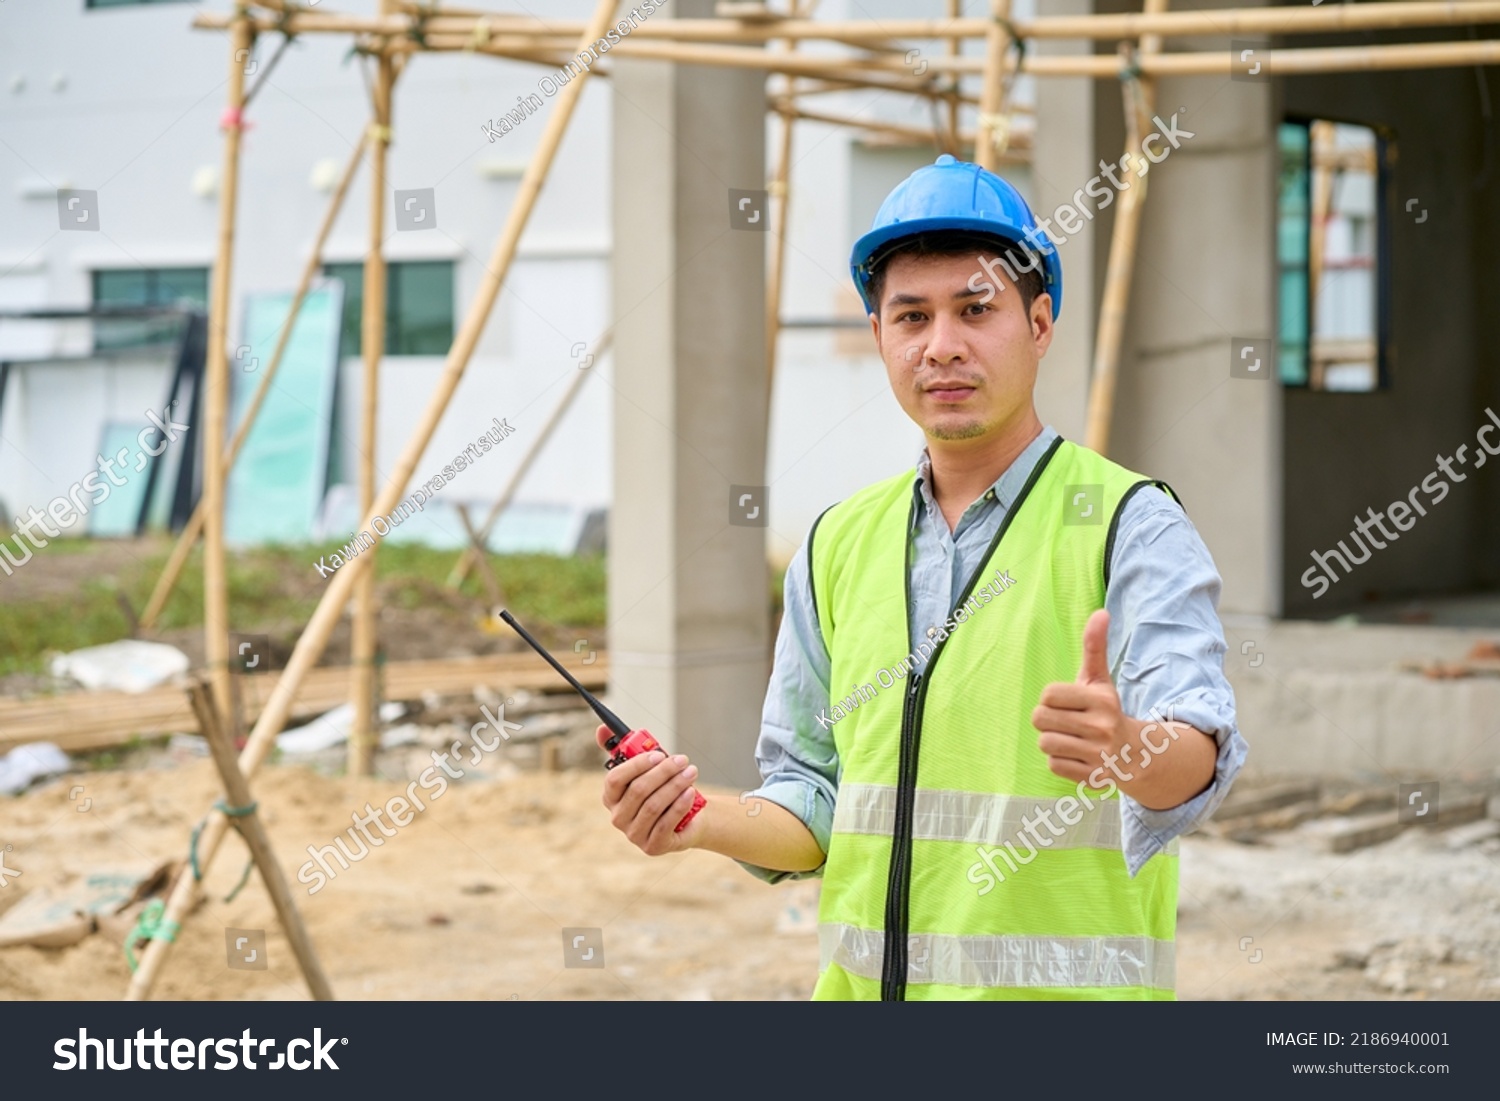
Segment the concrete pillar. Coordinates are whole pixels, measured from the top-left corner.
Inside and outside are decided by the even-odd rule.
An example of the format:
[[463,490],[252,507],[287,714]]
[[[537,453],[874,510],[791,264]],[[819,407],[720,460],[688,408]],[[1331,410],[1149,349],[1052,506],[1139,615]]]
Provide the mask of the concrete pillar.
[[[767,681],[770,643],[764,500],[751,499],[739,516],[752,526],[731,525],[731,487],[764,484],[767,405],[764,350],[765,208],[755,196],[746,207],[747,230],[731,228],[731,189],[758,191],[765,188],[764,73],[611,58],[613,91],[614,490],[609,529],[608,644],[611,655],[610,702],[625,721],[650,730],[671,750],[691,755],[706,782],[746,787],[759,784],[753,753]],[[677,0],[671,17],[712,17],[713,0]]]
[[[1211,551],[1223,580],[1220,612],[1276,616],[1281,610],[1282,391],[1274,375],[1252,379],[1230,376],[1234,345],[1273,338],[1276,330],[1276,172],[1275,86],[1271,80],[1229,80],[1217,75],[1160,79],[1157,86],[1157,114],[1166,121],[1178,113],[1178,130],[1194,134],[1150,170],[1114,418],[1110,458],[1172,484]],[[1104,156],[1117,158],[1124,149],[1120,84],[1101,80],[1097,85],[1096,133]],[[1230,48],[1228,39],[1189,40],[1194,48]],[[1096,229],[1107,247],[1110,228],[1101,219]]]

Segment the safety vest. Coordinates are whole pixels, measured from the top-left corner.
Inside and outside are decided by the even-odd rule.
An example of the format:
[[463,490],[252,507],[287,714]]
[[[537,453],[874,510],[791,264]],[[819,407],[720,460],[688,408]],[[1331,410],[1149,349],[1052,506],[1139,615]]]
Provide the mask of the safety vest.
[[[830,723],[842,772],[819,904],[820,970],[815,999],[1173,999],[1177,864],[1175,841],[1130,878],[1122,855],[1120,801],[1114,785],[1084,788],[1051,772],[1029,717],[1048,683],[1077,679],[1085,622],[1103,603],[1118,511],[1132,493],[1156,483],[1060,438],[1040,460],[963,592],[945,631],[908,640],[909,534],[914,518],[913,471],[865,489],[823,514],[809,539],[813,598],[832,664]],[[912,667],[924,654],[929,662],[919,674]]]

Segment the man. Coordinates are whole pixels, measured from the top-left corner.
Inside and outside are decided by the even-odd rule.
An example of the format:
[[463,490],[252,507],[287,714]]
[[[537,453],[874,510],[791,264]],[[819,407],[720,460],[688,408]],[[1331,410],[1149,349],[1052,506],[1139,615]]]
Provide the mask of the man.
[[894,189],[850,260],[895,397],[927,439],[916,469],[867,488],[823,513],[788,570],[783,621],[756,755],[765,784],[740,804],[715,800],[677,832],[694,799],[695,766],[660,752],[634,758],[608,775],[603,799],[617,828],[650,855],[696,847],[733,857],[765,880],[821,874],[819,998],[1173,998],[1178,836],[1220,803],[1246,755],[1222,669],[1223,635],[1215,610],[1221,582],[1205,546],[1168,489],[1061,438],[1037,418],[1032,392],[1061,305],[1061,263],[1021,196],[998,176],[945,154]]

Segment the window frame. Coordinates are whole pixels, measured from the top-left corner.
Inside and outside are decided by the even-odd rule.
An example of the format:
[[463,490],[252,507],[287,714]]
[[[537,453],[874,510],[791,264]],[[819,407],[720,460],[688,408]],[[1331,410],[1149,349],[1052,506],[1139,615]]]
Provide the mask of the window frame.
[[[1281,148],[1279,130],[1282,125],[1300,126],[1307,135],[1304,178],[1306,217],[1303,269],[1306,274],[1311,254],[1312,210],[1311,125],[1320,121],[1370,130],[1375,140],[1375,192],[1373,220],[1374,242],[1374,386],[1364,390],[1346,390],[1312,386],[1311,351],[1316,319],[1312,311],[1310,278],[1304,278],[1304,380],[1290,383],[1280,376],[1278,355],[1278,380],[1285,389],[1344,396],[1379,395],[1392,389],[1395,352],[1391,320],[1392,304],[1394,168],[1396,156],[1396,134],[1390,126],[1361,119],[1326,114],[1285,111],[1278,123],[1277,148],[1279,173]],[[1276,221],[1277,339],[1279,344],[1282,334],[1280,281],[1283,271],[1280,240],[1280,192],[1278,180]]]

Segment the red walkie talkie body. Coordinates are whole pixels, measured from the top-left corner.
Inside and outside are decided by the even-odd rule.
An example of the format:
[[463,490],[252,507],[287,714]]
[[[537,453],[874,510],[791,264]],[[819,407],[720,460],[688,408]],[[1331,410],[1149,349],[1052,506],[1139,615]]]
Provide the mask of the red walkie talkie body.
[[[651,734],[644,730],[631,731],[627,729],[623,734],[617,731],[605,742],[605,748],[614,754],[605,765],[606,769],[612,769],[632,757],[655,750],[665,751]],[[706,798],[700,793],[696,793],[690,809],[674,828],[674,832],[681,832],[706,804]]]
[[[646,730],[633,730],[585,689],[570,673],[504,609],[498,614],[577,691],[611,732],[611,737],[605,742],[605,749],[612,754],[605,767],[611,769],[638,755],[656,750],[665,751],[658,741]],[[681,832],[706,804],[705,796],[696,792],[691,808],[676,825],[674,832]]]

